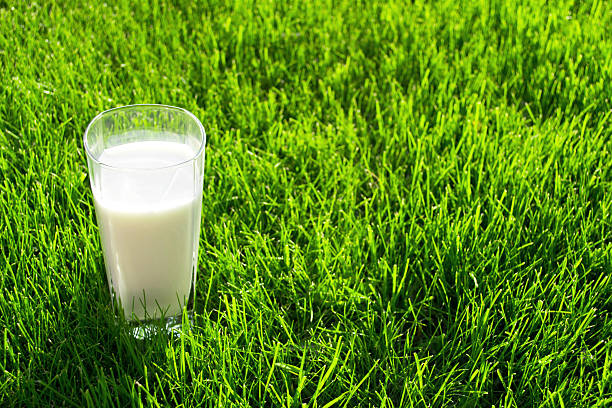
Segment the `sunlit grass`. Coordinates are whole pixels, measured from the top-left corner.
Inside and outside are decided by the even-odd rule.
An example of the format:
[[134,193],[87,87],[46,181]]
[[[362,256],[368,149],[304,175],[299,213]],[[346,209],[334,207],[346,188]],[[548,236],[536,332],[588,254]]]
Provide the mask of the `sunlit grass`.
[[[611,136],[612,16],[607,2],[432,2],[238,2],[233,3],[181,1],[61,4],[0,2],[0,331],[0,406],[236,406],[345,407],[364,406],[603,407],[612,404],[612,282],[612,183]],[[161,103],[185,107],[201,118],[208,137],[195,326],[177,341],[161,336],[146,342],[136,341],[115,323],[111,309],[81,139],[87,123],[101,110],[133,103]]]

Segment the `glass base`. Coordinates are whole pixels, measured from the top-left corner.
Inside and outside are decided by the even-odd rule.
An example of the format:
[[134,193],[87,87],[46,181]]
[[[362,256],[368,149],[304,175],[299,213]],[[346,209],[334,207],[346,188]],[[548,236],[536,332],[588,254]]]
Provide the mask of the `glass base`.
[[164,333],[172,337],[181,337],[184,331],[190,331],[194,321],[193,312],[190,311],[184,314],[163,319],[152,320],[133,322],[129,322],[129,331],[133,337],[139,340],[145,340],[159,335]]

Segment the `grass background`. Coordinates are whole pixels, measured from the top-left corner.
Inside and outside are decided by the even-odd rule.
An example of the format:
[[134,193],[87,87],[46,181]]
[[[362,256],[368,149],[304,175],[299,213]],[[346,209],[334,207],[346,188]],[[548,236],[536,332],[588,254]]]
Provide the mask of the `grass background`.
[[[611,142],[612,11],[607,1],[385,1],[174,1],[146,2],[121,0],[110,2],[0,2],[0,406],[247,406],[328,407],[385,406],[603,407],[612,404],[612,282],[612,181]],[[81,138],[87,123],[101,110],[132,103],[164,103],[188,108],[202,120],[208,135],[195,328],[179,340],[160,337],[148,342],[135,341],[113,323]]]

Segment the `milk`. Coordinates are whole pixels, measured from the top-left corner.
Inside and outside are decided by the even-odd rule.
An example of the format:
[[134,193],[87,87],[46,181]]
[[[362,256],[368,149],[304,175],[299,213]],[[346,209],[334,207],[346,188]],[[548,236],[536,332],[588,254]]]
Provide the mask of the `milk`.
[[126,319],[133,319],[133,315],[138,319],[166,317],[178,315],[189,298],[196,272],[201,200],[201,178],[197,177],[197,170],[192,159],[195,153],[189,146],[180,143],[156,141],[147,141],[124,144],[104,150],[98,160],[102,164],[93,193],[102,242],[109,285],[122,306]]

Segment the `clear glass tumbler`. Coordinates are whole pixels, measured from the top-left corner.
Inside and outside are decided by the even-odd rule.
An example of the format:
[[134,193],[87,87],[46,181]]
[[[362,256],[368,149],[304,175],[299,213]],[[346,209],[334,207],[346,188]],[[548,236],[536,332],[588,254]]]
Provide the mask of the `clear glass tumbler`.
[[161,105],[131,105],[108,110],[101,113],[92,120],[84,134],[84,143],[111,298],[116,308],[134,328],[136,337],[143,337],[161,326],[169,330],[175,329],[181,324],[184,312],[191,318],[195,294],[206,138],[203,126],[193,114],[181,108]]

